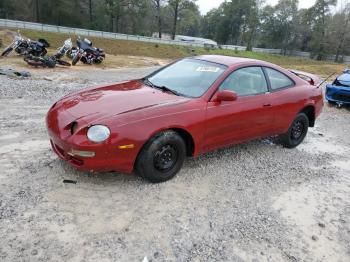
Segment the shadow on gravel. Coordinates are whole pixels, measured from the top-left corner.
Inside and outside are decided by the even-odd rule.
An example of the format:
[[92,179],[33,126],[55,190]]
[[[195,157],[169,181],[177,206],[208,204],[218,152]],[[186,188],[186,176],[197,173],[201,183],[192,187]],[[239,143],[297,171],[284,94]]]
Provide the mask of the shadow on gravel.
[[[197,157],[191,157],[186,159],[183,167],[177,177],[184,175],[180,173],[195,173],[199,176],[205,175],[202,169],[203,168],[219,165],[223,158],[223,156],[230,157],[237,155],[251,155],[251,153],[257,150],[259,152],[265,148],[273,146],[278,150],[279,146],[282,150],[282,148],[278,143],[278,138],[274,137],[252,141],[219,149],[211,152],[206,153]],[[92,173],[79,171],[75,169],[67,163],[57,158],[57,162],[64,170],[65,176],[63,182],[65,184],[69,184],[73,185],[77,184],[90,183],[97,185],[113,184],[117,184],[121,183],[140,186],[138,185],[152,184],[144,179],[139,177],[135,174],[127,174],[116,172],[94,172]]]

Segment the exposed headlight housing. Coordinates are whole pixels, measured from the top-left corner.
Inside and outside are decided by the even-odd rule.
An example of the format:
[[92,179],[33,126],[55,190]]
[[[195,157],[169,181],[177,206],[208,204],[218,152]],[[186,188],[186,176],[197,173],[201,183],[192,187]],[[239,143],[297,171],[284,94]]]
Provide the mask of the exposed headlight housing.
[[101,143],[108,139],[110,135],[110,131],[108,127],[101,125],[96,125],[92,126],[88,129],[87,136],[90,141],[96,143]]

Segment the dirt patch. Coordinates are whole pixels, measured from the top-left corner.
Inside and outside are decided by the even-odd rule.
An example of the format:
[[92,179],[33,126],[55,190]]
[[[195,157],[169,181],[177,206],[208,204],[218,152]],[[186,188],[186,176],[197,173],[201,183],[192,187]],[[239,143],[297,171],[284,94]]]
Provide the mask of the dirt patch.
[[[72,70],[76,71],[81,70],[110,69],[129,68],[148,67],[157,66],[163,66],[169,63],[171,61],[167,59],[152,58],[150,57],[142,57],[128,56],[118,55],[118,56],[107,54],[107,58],[102,64],[98,65],[87,65],[79,63],[75,66],[67,67],[58,66],[54,69],[48,69],[38,68],[35,70],[44,70],[47,72]],[[18,56],[13,53],[8,57],[0,58],[0,67],[13,68],[15,69],[18,68],[29,70],[35,69],[35,67],[30,66],[24,61],[22,56]],[[54,50],[49,50],[50,54],[54,54]],[[69,58],[65,58],[66,61],[70,62]]]

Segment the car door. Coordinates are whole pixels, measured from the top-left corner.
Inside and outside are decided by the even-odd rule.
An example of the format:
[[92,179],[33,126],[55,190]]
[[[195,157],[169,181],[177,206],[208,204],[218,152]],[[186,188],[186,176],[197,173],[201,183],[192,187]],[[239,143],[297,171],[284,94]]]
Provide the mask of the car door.
[[207,108],[205,138],[205,144],[206,150],[212,150],[224,146],[237,143],[256,138],[265,136],[269,134],[273,125],[273,114],[271,107],[270,95],[265,75],[261,67],[255,66],[251,66],[238,69],[229,75],[221,84],[218,91],[223,90],[230,90],[235,92],[238,97],[236,101],[218,102],[214,96],[208,103]]
[[274,130],[275,130],[274,134],[279,134],[286,131],[290,126],[296,115],[301,109],[304,102],[305,97],[303,91],[298,89],[295,85],[295,82],[289,77],[283,73],[277,70],[272,68],[264,67],[265,74],[267,78],[268,82],[270,86],[271,95],[271,109],[273,110],[274,118]]

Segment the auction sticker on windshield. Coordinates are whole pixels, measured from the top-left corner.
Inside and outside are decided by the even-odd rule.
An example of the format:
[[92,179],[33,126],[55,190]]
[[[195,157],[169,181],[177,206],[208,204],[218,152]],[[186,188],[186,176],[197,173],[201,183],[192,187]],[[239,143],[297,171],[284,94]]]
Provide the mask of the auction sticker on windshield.
[[204,67],[198,67],[196,71],[199,72],[211,72],[215,73],[219,72],[220,68],[218,67],[206,67],[202,66]]

